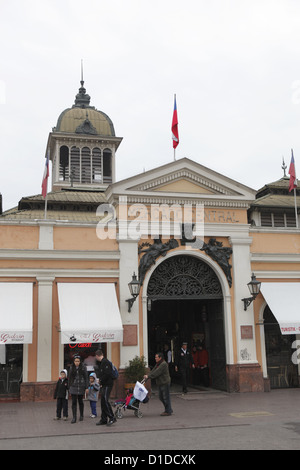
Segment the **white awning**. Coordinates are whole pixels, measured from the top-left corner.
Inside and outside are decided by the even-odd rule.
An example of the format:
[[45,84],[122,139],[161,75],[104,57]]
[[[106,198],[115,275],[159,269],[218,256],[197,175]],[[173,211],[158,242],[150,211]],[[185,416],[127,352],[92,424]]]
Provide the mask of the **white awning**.
[[33,313],[33,283],[18,283],[2,282],[0,285],[0,344],[21,344],[32,343]]
[[116,294],[115,285],[112,283],[58,283],[58,290],[61,332],[61,340],[62,344],[87,343],[118,342],[123,341],[123,328],[118,304]]
[[261,291],[269,307],[279,324],[282,334],[300,334],[300,283],[279,283],[262,283],[261,287]]

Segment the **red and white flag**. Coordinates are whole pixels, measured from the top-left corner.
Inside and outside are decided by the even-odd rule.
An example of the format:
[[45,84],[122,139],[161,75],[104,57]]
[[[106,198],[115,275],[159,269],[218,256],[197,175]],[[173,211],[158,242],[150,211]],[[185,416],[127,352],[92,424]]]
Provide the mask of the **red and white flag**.
[[175,94],[174,101],[174,108],[172,124],[172,131],[173,147],[175,150],[179,143],[179,141],[178,124],[177,109],[176,99],[176,95]]
[[47,186],[49,174],[49,151],[48,151],[45,165],[43,177],[42,182],[42,186],[41,184],[42,190],[42,194],[43,198],[46,198],[47,192]]
[[291,161],[289,169],[290,180],[289,183],[289,192],[297,188],[297,181],[296,176],[295,163],[293,154],[293,150],[292,149],[292,154]]

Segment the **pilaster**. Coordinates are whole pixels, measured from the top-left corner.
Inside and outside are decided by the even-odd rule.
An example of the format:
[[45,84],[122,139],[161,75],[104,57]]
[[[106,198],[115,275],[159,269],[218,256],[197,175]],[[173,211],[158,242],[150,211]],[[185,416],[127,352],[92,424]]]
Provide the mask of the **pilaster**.
[[[137,331],[139,330],[139,299],[137,298],[132,307],[130,312],[128,312],[128,304],[125,300],[130,298],[130,294],[128,284],[132,279],[132,276],[134,272],[138,275],[138,240],[125,239],[121,241],[119,238],[119,249],[120,255],[119,268],[120,302],[120,310],[123,326],[128,325],[137,325]],[[130,345],[126,346],[122,345],[120,353],[120,368],[124,368],[135,355],[139,355],[139,346],[138,342],[139,334],[137,333],[137,344]]]
[[51,359],[52,355],[51,351],[52,343],[52,290],[55,277],[49,276],[41,276],[37,277],[38,285],[38,334],[37,357],[37,382],[51,381]]
[[[249,296],[249,293],[247,285],[251,279],[250,246],[252,242],[252,238],[245,232],[244,236],[238,237],[230,237],[230,242],[233,250],[232,259],[232,264],[234,295],[235,318],[236,326],[237,354],[237,364],[244,364],[257,363],[255,340],[255,329],[253,305],[252,303],[245,312],[244,308],[244,304],[241,299]],[[246,330],[249,334],[243,334]]]

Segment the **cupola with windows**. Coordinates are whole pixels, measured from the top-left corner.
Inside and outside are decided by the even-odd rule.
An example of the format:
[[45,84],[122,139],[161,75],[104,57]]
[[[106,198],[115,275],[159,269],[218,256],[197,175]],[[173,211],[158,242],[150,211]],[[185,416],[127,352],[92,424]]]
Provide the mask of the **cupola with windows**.
[[90,105],[90,96],[86,93],[83,78],[73,106],[64,110],[60,115],[56,124],[49,136],[47,147],[52,163],[52,191],[68,188],[81,189],[105,190],[110,184],[115,182],[115,153],[123,138],[116,137],[112,121],[106,114]]
[[282,178],[274,182],[266,184],[266,185],[257,191],[256,200],[252,202],[248,214],[249,223],[254,227],[258,227],[265,230],[271,230],[275,229],[279,230],[286,229],[293,230],[298,226],[296,218],[295,206],[298,212],[297,217],[299,222],[300,194],[300,188],[296,188],[296,195],[289,191],[289,185],[290,179],[286,174],[286,167],[283,161],[282,169],[284,170],[284,174]]

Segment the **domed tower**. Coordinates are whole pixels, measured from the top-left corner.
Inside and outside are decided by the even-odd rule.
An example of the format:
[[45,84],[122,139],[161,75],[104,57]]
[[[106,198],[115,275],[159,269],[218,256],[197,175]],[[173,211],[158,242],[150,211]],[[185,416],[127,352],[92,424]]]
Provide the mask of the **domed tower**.
[[50,159],[52,163],[52,191],[73,187],[75,189],[97,190],[104,191],[110,184],[115,182],[115,153],[122,139],[115,136],[114,126],[110,118],[103,112],[90,105],[90,96],[86,93],[83,78],[73,106],[64,110],[59,117],[56,126],[49,135],[47,149],[50,153]]

